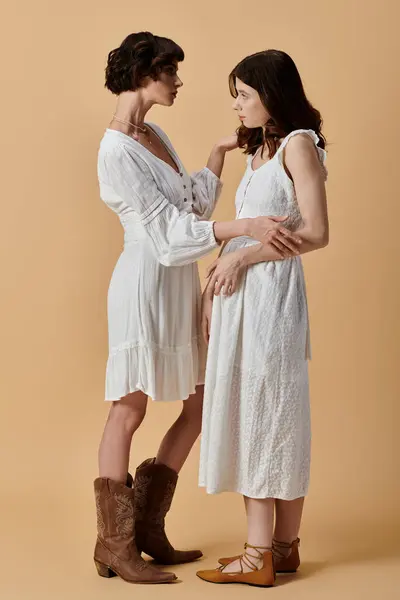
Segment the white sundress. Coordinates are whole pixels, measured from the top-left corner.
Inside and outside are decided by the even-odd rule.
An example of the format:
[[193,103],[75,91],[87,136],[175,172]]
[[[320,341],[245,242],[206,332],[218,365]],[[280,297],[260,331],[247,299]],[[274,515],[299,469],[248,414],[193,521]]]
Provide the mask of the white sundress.
[[[237,291],[231,296],[218,296],[214,297],[206,373],[199,483],[210,493],[235,491],[252,498],[276,498],[291,500],[306,495],[309,483],[310,457],[310,421],[308,361],[310,357],[309,328],[306,292],[301,256],[284,260],[259,263],[248,268]],[[290,216],[285,225],[294,230],[302,223],[292,181],[285,172],[282,162],[283,149],[292,137],[302,133],[310,136],[317,145],[318,137],[313,130],[296,130],[286,137],[273,158],[256,170],[252,169],[252,157],[249,157],[247,168],[236,195],[236,218],[256,217],[261,215]],[[224,249],[224,254],[258,242],[243,236],[230,241]],[[325,158],[325,152],[318,148],[322,169]]]
[[186,400],[195,390],[195,385],[204,382],[206,352],[200,332],[201,289],[196,261],[217,246],[210,218],[221,189],[221,182],[207,167],[189,177],[165,133],[156,124],[147,124],[161,138],[179,168],[179,173],[132,138],[120,132],[107,129],[101,142],[98,157],[98,174],[101,199],[117,214],[124,229],[124,248],[112,275],[108,295],[109,354],[106,373],[106,401],[118,400],[129,393],[140,390],[156,401]]

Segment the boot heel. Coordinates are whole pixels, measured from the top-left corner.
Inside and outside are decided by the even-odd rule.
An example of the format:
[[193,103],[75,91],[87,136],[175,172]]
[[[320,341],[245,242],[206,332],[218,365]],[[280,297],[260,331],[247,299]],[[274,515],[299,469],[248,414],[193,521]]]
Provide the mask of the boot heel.
[[95,565],[99,576],[107,578],[110,578],[116,576],[116,573],[109,567],[95,560]]

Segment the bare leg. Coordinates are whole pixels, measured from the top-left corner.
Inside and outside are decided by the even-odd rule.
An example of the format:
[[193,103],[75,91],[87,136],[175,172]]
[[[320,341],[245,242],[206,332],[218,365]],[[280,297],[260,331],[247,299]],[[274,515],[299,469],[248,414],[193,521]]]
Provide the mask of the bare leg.
[[298,537],[301,521],[304,503],[304,497],[289,501],[277,499],[275,500],[276,522],[275,524],[274,539],[278,541],[290,543]]
[[99,471],[100,477],[105,477],[125,484],[129,465],[129,457],[132,438],[133,434],[140,426],[146,414],[147,401],[147,397],[143,392],[139,391],[128,395],[118,401],[113,402],[111,407],[102,438],[99,450]]
[[[247,515],[248,543],[254,546],[260,547],[259,552],[263,553],[268,549],[272,549],[272,544],[274,517],[274,499],[270,498],[264,499],[255,499],[244,497],[245,506]],[[251,562],[258,568],[262,568],[262,561],[258,552],[254,549],[248,548],[247,553],[251,558]],[[224,568],[224,573],[237,572],[241,569],[239,559],[230,563]],[[243,563],[243,571],[248,572],[252,570],[247,564]]]
[[204,390],[204,386],[196,386],[196,392],[183,402],[183,408],[181,413],[178,418],[168,431],[162,441],[157,455],[156,462],[166,465],[179,473],[201,431],[202,410]]

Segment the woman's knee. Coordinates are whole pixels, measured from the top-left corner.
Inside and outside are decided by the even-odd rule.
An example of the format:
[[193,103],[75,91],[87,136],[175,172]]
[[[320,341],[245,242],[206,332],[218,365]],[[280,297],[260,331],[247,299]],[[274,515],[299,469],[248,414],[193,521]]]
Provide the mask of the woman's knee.
[[110,409],[109,420],[116,426],[128,433],[133,433],[141,424],[145,418],[147,406],[147,397],[141,392],[135,392],[124,397],[117,401],[114,401]]
[[202,395],[198,394],[190,397],[183,402],[182,416],[187,422],[189,426],[195,427],[201,429],[202,416],[203,400]]

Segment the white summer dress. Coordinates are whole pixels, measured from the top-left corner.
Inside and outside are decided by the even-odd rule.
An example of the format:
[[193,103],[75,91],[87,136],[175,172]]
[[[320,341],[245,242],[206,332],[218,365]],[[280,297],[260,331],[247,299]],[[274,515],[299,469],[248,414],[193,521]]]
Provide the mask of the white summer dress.
[[[218,296],[214,298],[206,374],[199,484],[209,492],[235,491],[252,498],[276,498],[291,500],[306,495],[309,482],[310,452],[310,418],[308,372],[308,361],[310,357],[309,326],[305,283],[301,257],[297,256],[286,260],[259,263],[248,268],[237,291],[231,296]],[[262,215],[290,216],[285,225],[295,230],[302,222],[293,184],[285,171],[282,161],[282,151],[293,136],[301,133],[309,135],[317,145],[319,139],[313,130],[296,130],[285,138],[273,158],[256,170],[252,169],[252,155],[248,160],[248,165],[236,195],[236,218],[254,217]],[[258,242],[246,237],[234,239],[226,245],[223,254]],[[324,171],[325,152],[318,147],[321,167]]]
[[154,124],[148,124],[166,146],[179,169],[179,173],[132,138],[120,132],[107,129],[101,142],[98,157],[98,174],[101,199],[117,214],[124,229],[124,248],[112,275],[108,296],[109,355],[106,373],[106,400],[117,400],[131,392],[141,390],[156,401],[186,400],[195,390],[195,385],[204,382],[206,353],[200,332],[201,289],[196,261],[217,246],[210,218],[221,189],[221,181],[207,167],[189,177],[164,131]]

